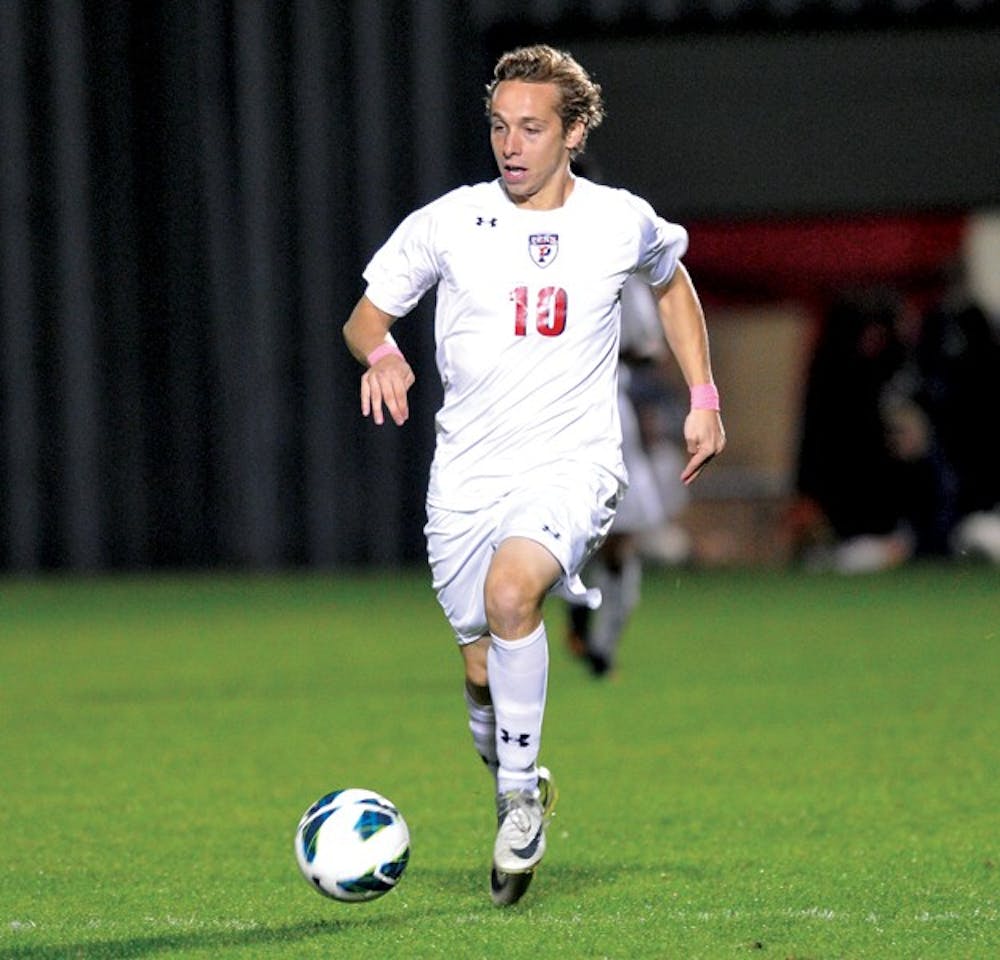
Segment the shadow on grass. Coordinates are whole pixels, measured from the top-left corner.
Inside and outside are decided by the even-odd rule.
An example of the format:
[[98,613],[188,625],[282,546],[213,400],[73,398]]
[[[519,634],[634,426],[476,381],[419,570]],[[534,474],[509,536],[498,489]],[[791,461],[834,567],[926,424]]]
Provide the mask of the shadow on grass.
[[[588,898],[598,891],[626,889],[635,868],[627,862],[574,864],[543,862],[536,872],[531,885],[523,900],[514,906],[500,910],[498,914],[513,913],[537,907],[544,908],[549,898]],[[473,909],[480,904],[487,916],[497,911],[489,899],[490,882],[487,867],[478,870],[454,869],[424,872],[431,875],[429,883],[435,894],[450,897],[450,903],[457,909],[467,909],[471,904],[456,897],[456,891],[471,899]],[[663,876],[678,876],[679,872],[675,867],[663,865]]]
[[[617,887],[628,877],[629,869],[623,864],[608,866],[554,864],[541,868],[524,900],[515,907],[499,910],[490,903],[488,877],[482,870],[450,869],[424,871],[423,882],[432,901],[415,913],[410,911],[393,914],[380,911],[364,915],[349,907],[351,914],[342,918],[311,919],[284,925],[246,923],[245,929],[187,929],[123,939],[88,939],[75,943],[6,945],[0,949],[3,960],[129,960],[159,955],[172,955],[185,951],[222,951],[228,948],[292,944],[313,939],[371,932],[385,933],[388,929],[411,930],[418,915],[425,918],[453,913],[462,897],[471,897],[477,914],[481,907],[483,920],[491,916],[514,915],[532,907],[543,909],[548,896],[555,895],[560,897],[585,895],[603,887]],[[37,932],[24,934],[25,938],[37,936]],[[331,947],[336,948],[336,940],[331,940]]]
[[5,960],[119,960],[130,960],[159,954],[170,955],[183,950],[220,950],[231,947],[240,948],[258,945],[285,945],[318,937],[333,936],[366,927],[383,929],[393,926],[409,928],[414,920],[411,915],[390,916],[383,913],[364,918],[311,920],[282,926],[271,925],[239,930],[234,929],[201,931],[192,930],[119,940],[90,940],[74,944],[16,946],[4,948],[0,952]]

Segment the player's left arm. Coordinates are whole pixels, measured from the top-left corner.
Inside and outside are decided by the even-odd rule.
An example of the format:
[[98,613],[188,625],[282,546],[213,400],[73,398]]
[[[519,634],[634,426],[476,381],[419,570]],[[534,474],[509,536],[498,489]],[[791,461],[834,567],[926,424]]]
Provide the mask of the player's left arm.
[[[691,279],[683,264],[679,262],[670,280],[654,289],[661,323],[668,343],[689,387],[714,384],[707,329],[701,304]],[[686,445],[690,458],[681,475],[683,484],[689,484],[697,478],[702,470],[725,446],[726,438],[719,410],[692,407],[685,420],[684,431]]]

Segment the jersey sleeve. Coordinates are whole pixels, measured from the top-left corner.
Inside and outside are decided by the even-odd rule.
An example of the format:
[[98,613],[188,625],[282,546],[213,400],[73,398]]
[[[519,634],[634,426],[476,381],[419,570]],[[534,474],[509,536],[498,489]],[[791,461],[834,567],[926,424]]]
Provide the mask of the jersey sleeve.
[[440,280],[440,271],[434,243],[435,229],[434,203],[413,212],[404,219],[372,258],[363,272],[363,277],[367,283],[366,296],[380,309],[394,317],[403,317],[415,307],[423,295]]
[[645,200],[630,194],[629,200],[637,216],[639,224],[639,244],[637,273],[651,286],[657,287],[669,282],[688,247],[688,233],[683,226],[670,222],[659,216]]

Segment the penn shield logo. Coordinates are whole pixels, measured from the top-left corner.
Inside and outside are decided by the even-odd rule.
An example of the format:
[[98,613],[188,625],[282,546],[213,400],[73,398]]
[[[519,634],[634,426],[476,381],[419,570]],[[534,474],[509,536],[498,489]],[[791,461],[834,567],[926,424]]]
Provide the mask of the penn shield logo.
[[558,252],[559,240],[558,234],[534,234],[529,236],[529,252],[532,260],[539,267],[547,267],[556,257]]

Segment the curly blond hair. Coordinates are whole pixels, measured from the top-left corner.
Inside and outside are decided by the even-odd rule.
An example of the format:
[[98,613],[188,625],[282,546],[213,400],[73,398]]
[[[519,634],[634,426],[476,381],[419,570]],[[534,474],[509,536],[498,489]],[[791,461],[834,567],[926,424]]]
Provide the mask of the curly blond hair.
[[542,44],[516,48],[502,55],[494,68],[494,78],[486,87],[487,94],[485,102],[487,115],[491,113],[493,95],[499,83],[505,80],[517,80],[533,83],[554,83],[559,89],[562,97],[558,108],[564,132],[579,120],[583,125],[583,133],[579,143],[571,153],[574,158],[584,151],[589,132],[599,126],[605,114],[601,88],[570,53]]

